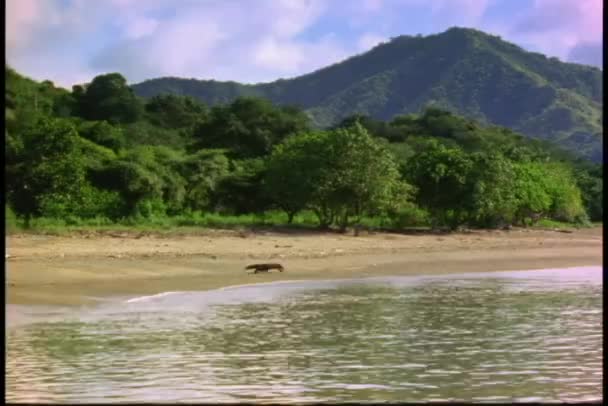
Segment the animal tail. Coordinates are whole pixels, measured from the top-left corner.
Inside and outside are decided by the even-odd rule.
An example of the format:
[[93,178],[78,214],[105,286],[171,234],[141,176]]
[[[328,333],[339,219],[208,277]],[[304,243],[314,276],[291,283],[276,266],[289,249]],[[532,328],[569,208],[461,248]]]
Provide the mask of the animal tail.
[[246,270],[250,269],[254,269],[257,267],[254,265],[250,265],[245,267]]

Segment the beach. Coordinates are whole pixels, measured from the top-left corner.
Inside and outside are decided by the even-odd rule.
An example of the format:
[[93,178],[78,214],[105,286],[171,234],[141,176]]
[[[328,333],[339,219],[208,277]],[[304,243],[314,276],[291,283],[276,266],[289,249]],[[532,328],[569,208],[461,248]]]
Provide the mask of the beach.
[[[494,230],[478,230],[447,234],[363,232],[358,236],[328,232],[292,230],[288,231],[204,230],[182,234],[132,232],[74,233],[68,236],[17,234],[6,237],[6,272],[7,304],[83,305],[107,296],[131,296],[155,294],[170,291],[206,290],[238,285],[286,280],[335,279],[393,275],[427,275],[449,273],[561,268],[602,264],[602,227],[561,231],[532,229]],[[285,272],[276,272],[253,274],[243,268],[255,262],[279,262],[285,267]]]

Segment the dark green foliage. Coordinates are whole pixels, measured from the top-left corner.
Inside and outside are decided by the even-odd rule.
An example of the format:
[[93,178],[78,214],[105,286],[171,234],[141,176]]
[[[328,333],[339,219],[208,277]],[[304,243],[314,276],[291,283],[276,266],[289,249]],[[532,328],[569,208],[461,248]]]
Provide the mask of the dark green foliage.
[[[211,105],[228,103],[240,96],[263,96],[274,103],[300,106],[311,114],[315,125],[323,127],[335,126],[344,119],[357,114],[385,121],[400,115],[419,112],[429,105],[446,109],[481,122],[510,128],[533,138],[551,140],[582,156],[598,161],[602,159],[602,71],[596,68],[563,62],[524,50],[499,38],[471,29],[454,28],[440,34],[423,37],[400,36],[367,52],[342,62],[296,78],[255,85],[243,85],[232,82],[200,81],[191,79],[163,78],[148,81],[132,86],[137,94],[146,97],[167,93],[192,96]],[[361,124],[369,131],[384,134],[383,130],[370,128],[374,123],[363,120]],[[389,131],[383,137],[396,140]]]
[[138,204],[146,199],[152,199],[158,197],[162,194],[162,185],[160,179],[156,175],[137,163],[125,160],[117,160],[110,163],[102,169],[93,173],[92,177],[92,181],[96,184],[105,189],[114,191],[120,194],[121,198],[124,203],[124,215],[135,215]]
[[593,165],[582,162],[578,162],[574,174],[577,184],[581,191],[584,206],[591,221],[602,221],[603,219],[603,164],[595,164]]
[[125,146],[126,142],[123,130],[121,128],[110,125],[107,121],[83,121],[78,128],[79,135],[82,137],[92,141],[95,143],[108,148],[112,150],[117,151]]
[[218,181],[214,195],[213,205],[218,212],[229,214],[261,213],[271,208],[271,201],[268,195],[264,193],[262,185],[266,170],[263,160],[257,159],[247,159],[234,162],[235,167],[232,172]]
[[335,128],[347,128],[351,127],[356,123],[358,123],[370,133],[377,137],[383,138],[391,142],[398,142],[403,141],[406,139],[408,132],[403,130],[403,129],[380,120],[376,120],[370,117],[359,114],[355,114],[342,120]]
[[113,124],[136,122],[141,115],[143,110],[143,105],[135,96],[132,89],[128,86],[124,77],[118,73],[111,73],[95,77],[91,83],[82,88],[75,88],[73,94],[78,107],[77,111],[80,116],[88,120],[106,120]]
[[307,130],[308,126],[308,117],[297,109],[290,107],[276,107],[266,100],[253,98],[239,98],[229,105],[225,106],[217,106],[212,109],[208,120],[200,122],[194,130],[197,148],[224,148],[230,150],[237,158],[251,158],[269,154],[273,146],[289,135]]
[[435,142],[429,145],[426,151],[413,157],[406,168],[406,175],[408,179],[417,189],[416,200],[430,212],[435,225],[447,225],[454,228],[465,222],[468,214],[468,202],[472,193],[469,177],[474,165],[473,161],[461,148],[448,148]]
[[[218,192],[219,185],[230,173],[230,163],[224,152],[220,150],[200,150],[186,158],[182,167],[182,174],[186,180],[185,203],[186,207],[192,210],[214,210],[213,204]],[[222,186],[226,186],[225,182]]]
[[[70,93],[47,82],[38,83],[7,69],[5,152],[8,216],[27,220],[36,215],[58,219],[64,224],[76,224],[81,220],[102,222],[119,221],[166,221],[166,216],[230,214],[262,219],[269,210],[280,209],[286,213],[288,222],[306,215],[312,222],[316,214],[319,226],[345,228],[371,220],[381,226],[406,227],[415,225],[497,227],[508,224],[531,224],[543,218],[580,223],[602,220],[602,168],[554,146],[551,142],[527,138],[504,127],[491,126],[451,113],[448,106],[427,108],[420,114],[399,114],[390,123],[362,115],[352,115],[328,131],[310,131],[308,116],[295,107],[279,107],[259,98],[238,98],[230,104],[208,108],[189,97],[166,95],[153,98],[144,106],[134,97],[119,74],[97,76],[89,86],[75,86]],[[446,58],[457,58],[457,52],[446,49]],[[383,87],[385,82],[377,81],[373,85]]]
[[191,97],[168,94],[162,94],[153,97],[146,102],[145,108],[149,121],[153,124],[165,128],[175,129],[184,128],[189,128],[199,121],[204,121],[207,117],[207,109],[205,105]]
[[512,191],[515,207],[513,223],[520,225],[532,224],[543,218],[550,218],[563,221],[584,223],[588,221],[583,205],[579,189],[573,177],[569,166],[558,162],[520,162],[512,165],[514,173]]
[[358,224],[364,214],[378,214],[384,211],[395,210],[408,198],[409,186],[399,180],[398,167],[389,151],[385,149],[381,143],[373,139],[360,124],[356,123],[352,127],[342,128],[327,132],[305,133],[288,139],[282,144],[276,147],[270,159],[265,186],[268,194],[272,196],[275,204],[287,213],[289,223],[297,212],[305,208],[311,208],[318,217],[321,227],[327,227],[334,223],[344,230],[353,221]]
[[493,228],[513,224],[519,204],[515,194],[516,176],[513,162],[498,153],[482,153],[471,154],[473,165],[467,181],[471,186],[470,192],[464,203],[469,212],[468,223],[477,227]]
[[125,135],[125,140],[127,147],[135,147],[139,145],[158,145],[169,146],[180,149],[192,142],[191,133],[191,129],[180,129],[166,128],[154,125],[148,121],[142,120],[133,123],[127,124],[121,126]]
[[7,197],[12,206],[18,214],[28,217],[41,214],[50,202],[65,207],[64,211],[76,211],[82,197],[82,191],[86,185],[86,171],[78,141],[78,135],[73,125],[65,120],[43,118],[34,126],[24,132],[11,152],[11,165],[7,170]]
[[318,185],[321,181],[321,168],[323,164],[323,143],[318,139],[321,135],[313,132],[288,138],[275,147],[268,161],[266,178],[264,180],[264,191],[271,199],[274,206],[284,211],[287,215],[288,223],[292,222],[294,216],[308,206]]

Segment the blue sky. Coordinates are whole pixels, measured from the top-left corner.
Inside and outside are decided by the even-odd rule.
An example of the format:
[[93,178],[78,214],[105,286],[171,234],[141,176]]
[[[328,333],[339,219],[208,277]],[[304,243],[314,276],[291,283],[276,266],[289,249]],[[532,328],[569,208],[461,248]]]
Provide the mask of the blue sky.
[[309,72],[366,50],[394,36],[439,33],[452,26],[472,27],[500,36],[529,50],[572,61],[600,66],[602,58],[602,0],[7,0],[7,62],[16,70],[38,80],[49,79],[65,87],[90,81],[95,75],[107,72],[120,72],[132,83],[160,76],[173,76],[204,79],[229,80],[252,83],[292,77]]

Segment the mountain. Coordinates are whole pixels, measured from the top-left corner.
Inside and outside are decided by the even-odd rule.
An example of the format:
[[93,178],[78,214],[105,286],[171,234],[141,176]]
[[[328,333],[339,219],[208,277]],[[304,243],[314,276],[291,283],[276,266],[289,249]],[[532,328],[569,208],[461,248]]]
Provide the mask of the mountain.
[[564,62],[525,50],[500,38],[473,29],[452,28],[442,33],[428,36],[399,36],[366,52],[325,68],[296,78],[252,85],[208,80],[183,79],[171,77],[149,80],[131,86],[138,96],[149,97],[162,93],[170,93],[193,96],[211,105],[229,102],[240,96],[262,96],[275,103],[297,105],[305,109],[318,126],[329,126],[354,113],[361,113],[377,119],[388,120],[397,115],[420,112],[426,106],[433,105],[486,123],[508,127],[531,137],[550,140],[595,161],[602,161],[603,128],[602,123],[603,83],[602,70],[592,67]]

